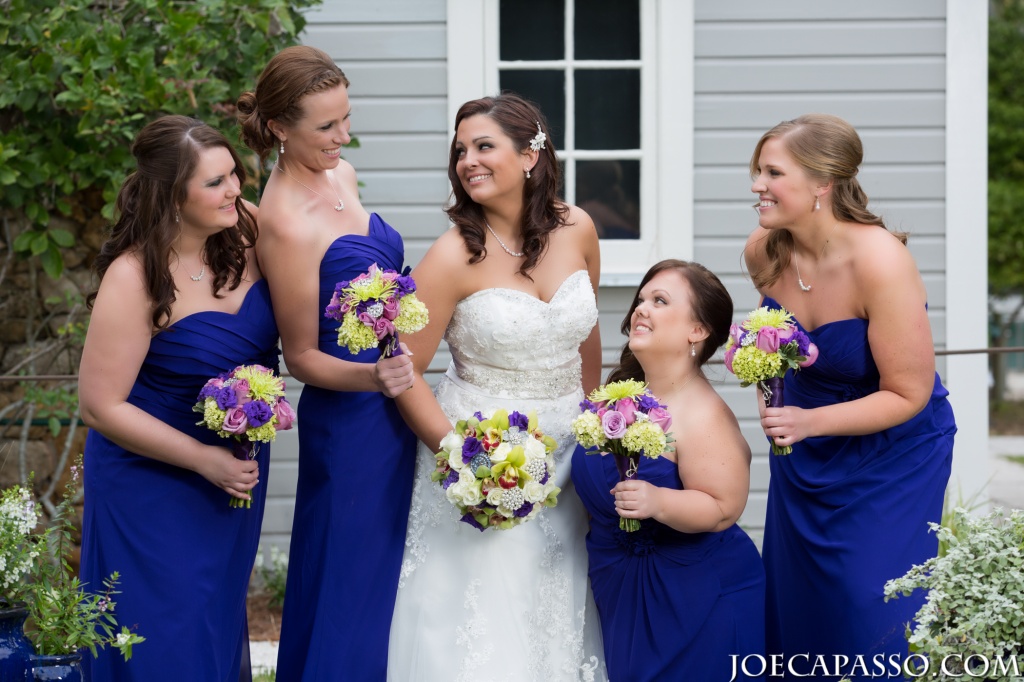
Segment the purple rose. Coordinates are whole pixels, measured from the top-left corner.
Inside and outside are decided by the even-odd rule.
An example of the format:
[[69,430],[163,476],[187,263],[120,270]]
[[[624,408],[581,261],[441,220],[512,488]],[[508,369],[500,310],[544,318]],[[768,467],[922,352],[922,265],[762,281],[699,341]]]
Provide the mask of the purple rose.
[[724,359],[724,363],[730,372],[735,373],[733,366],[733,359],[736,353],[740,346],[734,344],[725,352]]
[[292,428],[296,418],[295,410],[284,397],[279,398],[274,412],[278,419],[277,430],[288,430]]
[[658,400],[654,396],[646,392],[639,397],[638,406],[641,412],[648,412],[652,409],[659,406]]
[[206,398],[215,397],[218,390],[224,386],[224,381],[218,377],[207,381],[199,393],[198,400],[202,401],[206,399]]
[[238,403],[237,397],[235,391],[229,386],[222,386],[213,394],[219,408],[226,411],[228,408],[235,407]]
[[734,323],[730,325],[729,335],[733,340],[736,345],[740,345],[746,332],[741,326]]
[[383,316],[373,322],[372,328],[375,335],[379,341],[394,335],[395,329],[393,322]]
[[479,439],[473,436],[469,436],[465,438],[462,448],[462,458],[464,464],[468,464],[475,455],[485,452],[483,446]]
[[241,406],[252,428],[257,428],[265,424],[271,420],[273,416],[273,412],[269,405],[263,400],[255,400]]
[[248,380],[241,379],[243,380],[237,380],[232,386],[237,400],[236,405],[242,405],[251,401],[249,394],[250,387]]
[[651,410],[648,414],[650,421],[658,426],[667,434],[672,424],[672,418],[668,410],[662,407],[658,407]]
[[602,426],[607,437],[615,439],[620,438],[624,434],[627,427],[626,421],[622,413],[614,410],[607,410],[601,418]]
[[247,417],[242,407],[232,407],[227,410],[222,427],[223,431],[233,434],[244,434],[247,428]]
[[636,421],[636,407],[632,398],[624,398],[616,402],[616,410],[623,415],[626,425],[630,425]]
[[819,351],[818,347],[814,343],[809,343],[805,361],[798,363],[801,367],[806,367],[812,365],[818,359]]
[[779,330],[774,327],[763,327],[758,330],[756,344],[757,348],[767,353],[774,353],[778,351],[779,347]]
[[392,320],[396,319],[400,312],[400,302],[395,298],[390,298],[383,305],[383,317],[388,320]]
[[374,327],[376,320],[366,312],[361,312],[357,314],[357,319],[366,326],[372,328]]
[[528,427],[529,421],[527,416],[517,411],[513,411],[509,416],[509,422],[510,426],[516,426],[525,431]]

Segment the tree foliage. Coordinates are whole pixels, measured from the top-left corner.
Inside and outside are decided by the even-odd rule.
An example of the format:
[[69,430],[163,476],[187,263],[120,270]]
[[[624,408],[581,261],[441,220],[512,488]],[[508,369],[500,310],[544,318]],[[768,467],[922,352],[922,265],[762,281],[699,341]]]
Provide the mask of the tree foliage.
[[233,142],[238,140],[234,119],[234,101],[241,92],[254,86],[256,76],[274,53],[295,42],[305,23],[299,10],[318,4],[321,0],[0,0],[0,151],[0,212],[25,216],[30,226],[15,239],[14,248],[20,254],[38,257],[47,273],[56,278],[64,267],[60,249],[74,244],[70,232],[50,227],[50,216],[57,213],[77,219],[86,211],[89,194],[101,193],[104,215],[110,219],[116,191],[133,164],[129,149],[132,138],[146,123],[162,114],[182,114],[197,117],[223,130]]

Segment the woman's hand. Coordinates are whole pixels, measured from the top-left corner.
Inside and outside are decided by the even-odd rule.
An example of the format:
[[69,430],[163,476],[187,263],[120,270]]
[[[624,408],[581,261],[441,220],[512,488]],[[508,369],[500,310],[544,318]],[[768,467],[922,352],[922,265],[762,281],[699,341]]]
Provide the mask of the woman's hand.
[[620,481],[611,491],[615,499],[615,508],[620,517],[632,519],[644,519],[653,517],[661,511],[662,507],[660,496],[661,489],[645,481],[637,480]]
[[761,425],[765,434],[771,438],[777,446],[782,447],[790,446],[816,434],[811,432],[810,425],[809,410],[790,406],[774,408],[761,408]]
[[402,343],[403,354],[388,358],[382,358],[377,361],[374,372],[374,379],[380,392],[390,398],[394,398],[409,389],[413,384],[415,374],[413,364],[407,347]]
[[258,484],[259,469],[257,461],[248,459],[242,460],[235,458],[229,450],[222,447],[207,446],[196,471],[215,486],[224,490],[232,496],[244,500],[251,500],[249,492]]

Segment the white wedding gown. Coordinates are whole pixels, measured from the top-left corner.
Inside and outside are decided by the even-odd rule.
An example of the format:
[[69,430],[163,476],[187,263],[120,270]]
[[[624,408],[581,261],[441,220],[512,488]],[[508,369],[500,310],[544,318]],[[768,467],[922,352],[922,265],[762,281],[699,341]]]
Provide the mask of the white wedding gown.
[[536,518],[510,529],[480,531],[463,522],[438,483],[429,481],[435,466],[434,453],[419,443],[412,503],[389,648],[388,680],[394,682],[548,682],[552,680],[606,680],[598,618],[587,577],[586,513],[571,484],[569,464],[576,444],[569,428],[582,400],[580,346],[597,322],[596,300],[586,270],[569,275],[548,303],[515,289],[495,288],[478,291],[458,303],[445,334],[454,360],[434,392],[451,422],[498,408],[537,413],[540,428],[557,441],[555,480],[561,490],[556,507],[544,509]]

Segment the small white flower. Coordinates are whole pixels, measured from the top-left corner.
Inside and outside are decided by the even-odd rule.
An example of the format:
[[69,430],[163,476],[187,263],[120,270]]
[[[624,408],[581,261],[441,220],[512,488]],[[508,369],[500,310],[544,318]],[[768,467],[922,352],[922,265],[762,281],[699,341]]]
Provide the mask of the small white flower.
[[498,506],[501,502],[503,491],[503,489],[499,487],[490,490],[487,494],[486,499],[487,503],[494,506]]
[[452,431],[450,432],[441,440],[440,445],[443,450],[450,453],[455,452],[459,452],[461,456],[461,450],[465,439],[463,436]]
[[538,459],[542,460],[547,456],[546,448],[543,442],[532,437],[529,437],[523,444],[526,457],[528,461]]
[[511,444],[502,441],[494,451],[490,453],[490,456],[492,463],[504,462],[507,458],[513,447]]

